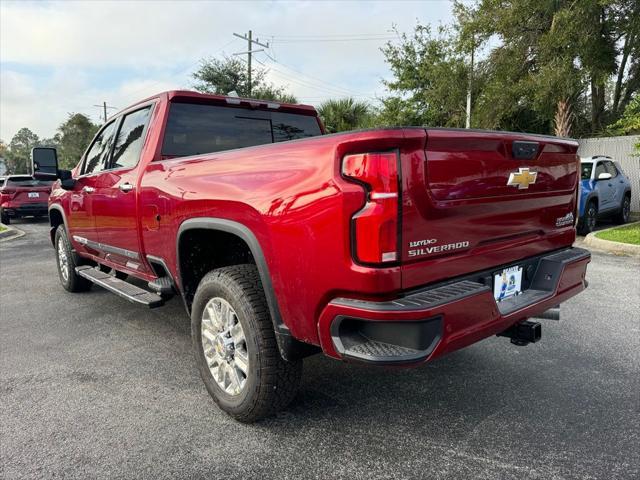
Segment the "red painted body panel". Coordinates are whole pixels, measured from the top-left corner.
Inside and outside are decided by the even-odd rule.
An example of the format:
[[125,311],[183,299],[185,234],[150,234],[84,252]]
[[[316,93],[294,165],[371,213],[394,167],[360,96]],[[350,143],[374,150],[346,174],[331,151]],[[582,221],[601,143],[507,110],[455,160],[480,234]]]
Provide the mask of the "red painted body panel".
[[[132,269],[126,258],[101,254],[73,241],[78,253],[147,280],[155,278],[145,256],[162,257],[180,288],[176,251],[177,232],[185,220],[207,217],[227,219],[244,225],[255,235],[264,254],[283,321],[296,339],[322,346],[326,353],[336,356],[327,333],[333,318],[345,308],[331,305],[336,296],[380,301],[394,298],[404,290],[572,245],[575,235],[573,227],[555,228],[555,220],[573,209],[576,199],[576,143],[542,137],[408,128],[359,131],[182,158],[162,159],[160,150],[171,98],[179,97],[224,102],[224,98],[172,91],[143,101],[156,102],[138,166],[129,171],[103,174],[92,199],[82,198],[82,186],[92,180],[82,177],[72,192],[55,188],[50,201],[63,207],[72,236],[78,232],[110,245],[139,253],[138,267]],[[367,195],[363,187],[341,177],[341,159],[349,153],[398,151],[401,174],[400,261],[381,268],[359,265],[353,260],[351,242],[351,217],[363,207]],[[510,317],[498,317],[491,294],[471,299],[446,306],[452,329],[432,357],[491,335],[544,306],[539,304]],[[505,185],[508,174],[523,163],[508,157],[513,139],[541,141],[542,155],[529,165],[540,170],[539,182],[523,193]],[[408,241],[437,237],[438,243],[469,241],[468,248],[439,255],[409,258]],[[578,292],[583,287],[571,280],[567,289],[546,306]],[[136,188],[124,195],[117,189],[122,182],[130,182]],[[394,320],[424,318],[425,312],[412,312]],[[311,107],[282,106],[284,110],[312,113]],[[364,311],[373,319],[383,319],[383,314]]]

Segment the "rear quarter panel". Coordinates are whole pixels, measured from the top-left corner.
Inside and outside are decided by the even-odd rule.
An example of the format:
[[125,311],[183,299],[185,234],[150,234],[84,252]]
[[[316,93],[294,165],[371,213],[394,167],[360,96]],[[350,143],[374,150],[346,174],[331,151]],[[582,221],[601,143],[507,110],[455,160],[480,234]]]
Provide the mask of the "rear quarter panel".
[[283,320],[295,337],[310,343],[319,343],[315,320],[328,300],[336,296],[366,292],[372,296],[396,292],[401,288],[399,267],[376,269],[362,267],[352,262],[350,242],[350,221],[353,214],[364,205],[364,192],[362,187],[343,180],[340,175],[340,159],[347,153],[388,150],[407,142],[402,129],[359,132],[326,136],[186,158],[153,162],[147,166],[140,185],[142,212],[142,236],[146,254],[164,258],[177,276],[175,239],[180,225],[187,219],[209,217],[232,220],[248,227],[255,235],[263,250]]

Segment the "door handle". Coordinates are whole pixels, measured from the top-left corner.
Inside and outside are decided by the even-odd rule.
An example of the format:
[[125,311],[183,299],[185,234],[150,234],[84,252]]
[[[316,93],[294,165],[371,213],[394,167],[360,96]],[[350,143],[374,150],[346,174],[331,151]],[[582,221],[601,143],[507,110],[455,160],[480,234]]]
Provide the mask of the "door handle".
[[134,187],[133,185],[127,182],[119,185],[119,188],[121,191],[126,193],[131,191]]
[[92,187],[88,186],[84,186],[82,189],[83,192],[88,193],[92,193],[96,190]]

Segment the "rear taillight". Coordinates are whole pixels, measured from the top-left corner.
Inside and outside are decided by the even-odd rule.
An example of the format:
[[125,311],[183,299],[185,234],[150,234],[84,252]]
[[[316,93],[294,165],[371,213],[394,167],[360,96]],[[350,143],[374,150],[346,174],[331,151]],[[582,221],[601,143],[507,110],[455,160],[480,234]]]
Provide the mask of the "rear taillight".
[[398,181],[398,162],[397,153],[392,152],[346,155],[343,160],[342,172],[345,177],[356,180],[366,188],[367,194],[366,205],[352,217],[354,256],[359,262],[373,264],[394,262],[399,260],[398,247],[398,225],[399,219],[398,196],[399,192]]

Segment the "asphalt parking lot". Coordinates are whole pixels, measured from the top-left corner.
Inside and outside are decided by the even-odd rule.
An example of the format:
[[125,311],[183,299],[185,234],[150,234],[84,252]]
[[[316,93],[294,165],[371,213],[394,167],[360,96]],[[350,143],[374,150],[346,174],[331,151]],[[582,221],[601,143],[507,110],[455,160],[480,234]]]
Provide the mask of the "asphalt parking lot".
[[561,322],[544,321],[542,342],[518,349],[503,338],[489,339],[414,370],[386,369],[344,364],[318,356],[305,361],[305,375],[300,394],[288,410],[271,419],[251,426],[238,424],[215,407],[197,373],[191,353],[188,319],[178,299],[159,310],[144,310],[96,287],[87,294],[67,294],[58,283],[53,251],[47,240],[47,223],[15,222],[27,235],[0,245],[0,392],[1,398],[0,447],[3,478],[284,478],[324,478],[587,479],[640,478],[640,261],[594,253],[588,272],[590,289],[563,305]]

